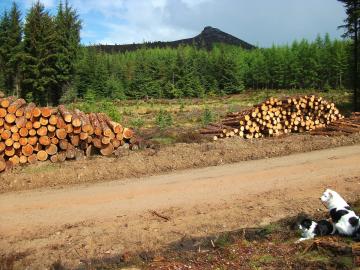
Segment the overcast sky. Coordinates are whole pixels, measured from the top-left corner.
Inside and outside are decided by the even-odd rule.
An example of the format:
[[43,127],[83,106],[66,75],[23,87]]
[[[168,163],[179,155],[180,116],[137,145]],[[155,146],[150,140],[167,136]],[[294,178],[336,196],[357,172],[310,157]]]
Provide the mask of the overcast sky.
[[[191,37],[197,35],[206,25],[218,28],[248,42],[261,47],[267,47],[273,44],[283,44],[290,43],[296,39],[306,38],[312,41],[319,34],[329,33],[332,38],[340,38],[343,30],[337,30],[337,26],[341,24],[345,16],[344,10],[341,4],[335,0],[68,0],[71,5],[76,8],[83,22],[83,29],[81,35],[83,44],[98,43],[115,44],[136,43],[146,41],[167,41]],[[42,2],[50,12],[55,12],[59,0],[42,0]],[[16,0],[24,14],[34,0]],[[11,6],[12,0],[0,0],[0,11]]]

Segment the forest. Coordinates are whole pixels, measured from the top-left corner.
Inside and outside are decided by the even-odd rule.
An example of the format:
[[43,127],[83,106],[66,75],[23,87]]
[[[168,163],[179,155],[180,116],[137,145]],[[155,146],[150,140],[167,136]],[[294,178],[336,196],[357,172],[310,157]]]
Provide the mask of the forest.
[[132,52],[118,53],[105,53],[92,46],[84,46],[80,44],[81,21],[75,10],[67,3],[60,3],[55,16],[50,15],[40,2],[35,2],[23,19],[16,4],[8,11],[4,11],[0,20],[0,88],[8,95],[17,95],[41,105],[55,105],[61,102],[65,103],[88,98],[95,99],[134,99],[202,97],[241,93],[245,89],[315,89],[325,91],[332,89],[351,88],[350,67],[350,41],[331,39],[329,35],[319,36],[313,41],[303,40],[295,41],[291,44],[246,50],[240,47],[216,43],[211,50],[196,48],[192,46],[180,46],[176,48],[163,48],[141,49]]
[[173,98],[213,96],[239,93],[244,89],[310,89],[324,90],[348,88],[349,84],[348,63],[348,45],[347,41],[332,40],[326,34],[323,38],[319,36],[313,43],[306,40],[294,41],[291,45],[245,50],[239,47],[219,44],[209,51],[188,46],[180,47],[176,49],[167,48],[157,49],[142,49],[132,52],[113,54],[98,52],[91,48],[82,48],[80,57],[77,63],[72,95],[82,97],[89,92],[97,97],[128,98],[134,99],[145,98]]
[[14,2],[11,10],[5,10],[1,16],[0,21],[0,87],[6,95],[14,95],[23,97],[28,101],[34,101],[40,105],[51,104],[57,104],[66,88],[72,83],[75,73],[75,64],[78,58],[78,54],[80,47],[80,36],[81,22],[76,12],[66,1],[64,5],[60,2],[57,10],[57,14],[53,17],[45,8],[38,0],[28,11],[23,22],[20,10]]

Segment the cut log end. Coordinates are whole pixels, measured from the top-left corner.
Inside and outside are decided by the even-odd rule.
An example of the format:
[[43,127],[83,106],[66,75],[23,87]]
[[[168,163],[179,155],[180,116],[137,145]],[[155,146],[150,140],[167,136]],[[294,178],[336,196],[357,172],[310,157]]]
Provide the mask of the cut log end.
[[56,108],[42,107],[38,107],[33,103],[26,104],[25,99],[17,99],[14,97],[0,98],[0,150],[2,161],[0,158],[0,171],[4,171],[11,166],[28,163],[32,164],[41,161],[49,160],[53,162],[60,162],[66,159],[83,159],[85,155],[89,156],[95,153],[107,156],[113,154],[115,149],[123,148],[125,146],[132,149],[136,149],[137,145],[134,139],[134,133],[132,129],[127,128],[123,128],[120,124],[113,121],[104,113],[93,113],[87,114],[76,109],[72,112],[61,105]]
[[106,144],[108,145],[104,145],[100,150],[101,154],[105,156],[109,156],[110,155],[114,152],[114,148],[112,144]]
[[44,161],[48,159],[48,153],[46,151],[42,150],[41,150],[36,154],[37,160],[42,161]]

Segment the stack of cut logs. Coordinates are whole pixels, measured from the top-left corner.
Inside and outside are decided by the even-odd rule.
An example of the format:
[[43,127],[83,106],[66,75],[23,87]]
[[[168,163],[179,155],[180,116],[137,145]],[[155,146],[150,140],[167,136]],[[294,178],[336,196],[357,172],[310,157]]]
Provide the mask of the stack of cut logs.
[[128,128],[124,128],[119,124],[111,120],[106,114],[100,113],[94,113],[86,114],[79,110],[69,111],[62,104],[56,108],[42,107],[38,107],[33,103],[28,103],[23,99],[17,99],[14,97],[0,98],[0,171],[18,164],[33,163],[37,161],[44,161],[49,159],[53,162],[63,161],[66,159],[73,159],[96,152],[106,156],[126,147],[132,147],[135,142],[134,132]]
[[253,108],[240,112],[230,113],[218,124],[210,124],[204,129],[200,130],[200,134],[212,135],[214,140],[230,137],[237,136],[248,139],[254,138],[258,138],[266,136],[275,136],[295,132],[303,132],[313,130],[317,128],[324,127],[332,122],[343,118],[343,117],[333,103],[327,101],[321,97],[310,95],[312,96],[292,97],[283,99],[271,98],[260,104],[253,106]]
[[331,123],[325,127],[323,128],[317,129],[310,132],[311,135],[319,135],[332,136],[347,135],[355,133],[360,133],[360,112],[353,112],[350,116],[346,118],[340,119]]

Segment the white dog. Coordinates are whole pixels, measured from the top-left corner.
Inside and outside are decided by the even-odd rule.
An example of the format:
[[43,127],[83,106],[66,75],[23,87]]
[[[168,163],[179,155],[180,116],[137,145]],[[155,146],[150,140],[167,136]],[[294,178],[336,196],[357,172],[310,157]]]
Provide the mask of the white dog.
[[334,208],[344,208],[348,207],[349,209],[349,205],[347,203],[337,192],[330,189],[326,189],[322,195],[320,199],[327,207],[330,210]]
[[329,211],[335,228],[338,233],[342,235],[351,236],[356,232],[359,227],[359,217],[352,211],[350,207],[344,199],[336,192],[330,189],[326,189],[320,199],[325,204]]

